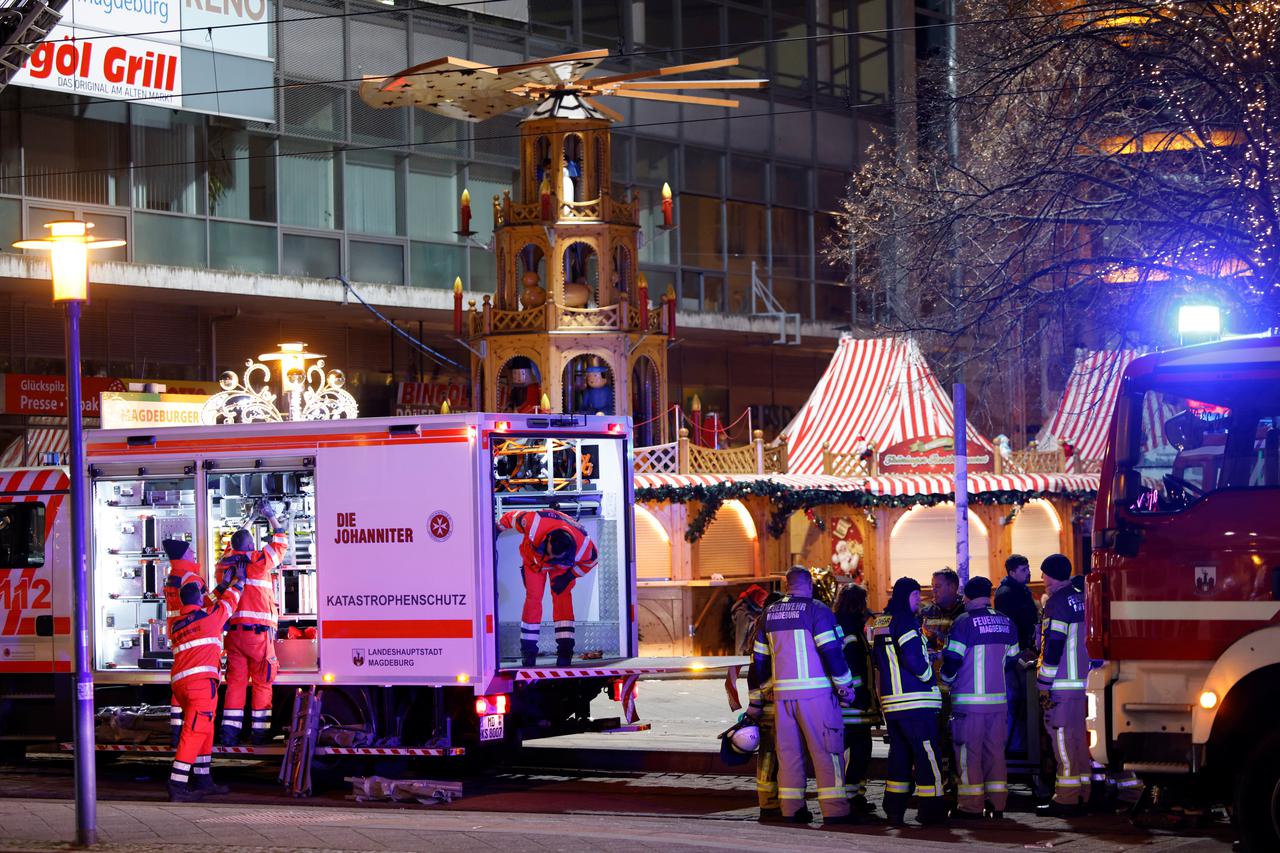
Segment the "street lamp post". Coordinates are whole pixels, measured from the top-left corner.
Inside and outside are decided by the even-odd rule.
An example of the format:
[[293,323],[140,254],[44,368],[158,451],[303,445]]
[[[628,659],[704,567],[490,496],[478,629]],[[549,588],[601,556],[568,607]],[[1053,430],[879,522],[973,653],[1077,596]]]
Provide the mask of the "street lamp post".
[[86,493],[81,401],[81,371],[79,325],[82,307],[88,300],[88,250],[124,246],[124,240],[97,240],[87,234],[93,223],[71,220],[50,222],[45,226],[51,230],[47,237],[16,242],[15,248],[42,250],[50,253],[54,303],[63,303],[65,314],[66,378],[70,457],[69,484],[71,512],[75,694],[74,743],[76,794],[76,832],[78,845],[90,846],[96,843],[96,792],[93,685],[88,636],[90,611],[86,553]]

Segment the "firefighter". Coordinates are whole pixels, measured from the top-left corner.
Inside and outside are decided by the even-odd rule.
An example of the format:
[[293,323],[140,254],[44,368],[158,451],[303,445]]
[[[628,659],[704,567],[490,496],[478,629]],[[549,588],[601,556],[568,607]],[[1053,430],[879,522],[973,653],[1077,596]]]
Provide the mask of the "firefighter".
[[1008,673],[1007,690],[1009,726],[1008,752],[1021,756],[1028,752],[1027,728],[1028,712],[1028,671],[1034,668],[1036,627],[1040,617],[1035,599],[1028,587],[1031,571],[1028,558],[1019,554],[1013,554],[1004,561],[1006,576],[995,591],[993,599],[994,609],[1008,616],[1014,623],[1021,651],[1019,664]]
[[872,755],[872,727],[882,722],[872,686],[870,650],[864,633],[868,616],[866,588],[856,584],[850,584],[842,589],[836,601],[835,615],[842,634],[843,654],[852,676],[853,701],[842,708],[844,728],[844,745],[847,752],[845,771],[845,793],[849,801],[851,813],[870,814],[876,809],[866,798],[867,775]]
[[895,584],[885,613],[873,619],[869,629],[889,743],[886,785],[883,806],[891,826],[904,826],[906,807],[914,780],[919,807],[917,819],[924,825],[940,823],[946,820],[946,808],[943,796],[943,779],[936,747],[941,696],[916,619],[920,598],[920,584],[912,578],[900,578]]
[[948,791],[954,791],[954,770],[951,766],[952,747],[949,723],[951,708],[949,687],[940,677],[943,651],[947,646],[952,625],[964,612],[964,604],[960,596],[960,583],[958,573],[949,567],[933,572],[931,580],[932,602],[921,609],[918,613],[922,636],[928,651],[930,663],[934,671],[941,695],[942,702],[939,718],[940,729],[937,741],[939,759]]
[[1008,796],[1005,750],[1007,741],[1006,671],[1015,665],[1019,654],[1017,630],[1010,618],[990,608],[992,585],[988,578],[974,577],[964,586],[965,612],[952,624],[941,673],[942,680],[950,685],[952,708],[950,723],[958,776],[958,808],[951,813],[954,818],[982,818],[988,803],[991,817],[1002,818]]
[[1053,554],[1042,562],[1041,571],[1049,596],[1045,606],[1042,625],[1042,646],[1037,683],[1044,712],[1044,724],[1050,740],[1056,765],[1055,794],[1050,802],[1037,807],[1037,813],[1061,817],[1080,816],[1089,798],[1092,774],[1086,727],[1087,706],[1085,692],[1089,661],[1085,645],[1083,595],[1072,584],[1070,559],[1061,554]]
[[523,579],[526,593],[521,619],[521,653],[523,666],[536,666],[540,628],[542,619],[544,591],[550,577],[553,619],[555,623],[556,666],[567,666],[571,664],[575,643],[575,616],[571,592],[577,580],[595,567],[598,559],[597,549],[585,529],[569,516],[555,509],[513,510],[503,514],[498,523],[501,530],[514,530],[524,535],[520,547]]
[[[778,796],[778,763],[776,750],[774,706],[771,681],[760,682],[758,668],[749,665],[747,672],[749,703],[746,713],[757,722],[760,734],[757,752],[756,787],[759,810],[759,821],[765,823],[782,821],[782,812]],[[762,609],[750,627],[751,646],[763,625],[764,613],[769,606],[782,599],[777,593],[768,593],[764,600]]]
[[774,733],[778,765],[778,792],[783,821],[805,825],[813,820],[805,804],[805,755],[810,757],[818,784],[817,795],[825,824],[853,823],[843,785],[843,730],[839,702],[853,701],[852,678],[844,659],[835,617],[826,605],[814,600],[812,578],[808,570],[796,565],[786,573],[787,595],[766,610],[756,639],[753,664],[759,684],[772,684],[775,720]]
[[[162,541],[162,547],[168,558],[170,567],[163,589],[165,605],[166,633],[172,648],[173,628],[182,611],[181,588],[190,583],[202,583],[190,544],[184,540],[167,539]],[[183,714],[176,695],[171,698],[170,718],[171,746],[177,747],[182,728]]]
[[211,774],[211,760],[224,628],[242,598],[244,582],[228,569],[212,603],[205,603],[205,587],[199,580],[180,585],[181,612],[174,623],[172,636],[174,657],[171,675],[172,692],[182,711],[181,736],[172,765],[168,788],[170,802],[196,802],[208,794],[225,794],[229,789],[214,783]]
[[232,535],[229,548],[218,565],[223,571],[230,569],[243,580],[245,591],[238,608],[226,627],[227,681],[220,740],[223,745],[232,746],[239,743],[242,733],[246,696],[252,684],[250,742],[256,745],[268,743],[271,739],[272,687],[278,667],[275,651],[277,612],[274,590],[273,574],[282,563],[288,547],[287,528],[268,500],[259,500],[255,507],[255,517],[262,517],[270,523],[273,532],[269,543],[260,550],[253,550],[254,540],[250,530],[241,528]]

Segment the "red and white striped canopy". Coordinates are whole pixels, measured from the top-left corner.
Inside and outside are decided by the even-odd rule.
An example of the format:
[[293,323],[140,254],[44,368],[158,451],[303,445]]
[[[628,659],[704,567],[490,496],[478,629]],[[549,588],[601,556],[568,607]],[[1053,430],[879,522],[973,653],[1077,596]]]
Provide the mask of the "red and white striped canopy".
[[70,447],[67,429],[62,428],[48,427],[29,427],[24,435],[13,440],[0,456],[0,468],[15,468],[24,465],[23,449],[26,442],[26,465],[30,466],[39,465],[43,454],[51,452],[57,452],[60,458],[69,453]]
[[1105,452],[1108,432],[1123,373],[1128,364],[1141,354],[1135,350],[1105,350],[1086,353],[1076,361],[1057,410],[1049,423],[1041,431],[1037,441],[1041,449],[1050,449],[1063,442],[1072,445],[1075,456],[1085,460],[1100,460]]
[[[783,432],[788,444],[788,471],[798,474],[821,474],[823,469],[823,444],[829,444],[832,452],[849,453],[862,448],[868,441],[881,451],[899,443],[919,439],[954,435],[954,412],[952,403],[930,368],[916,340],[907,337],[860,339],[843,336],[829,365],[803,408]],[[979,448],[991,454],[993,446],[969,424],[967,431],[971,454]]]
[[[868,494],[889,496],[940,495],[954,494],[954,478],[946,475],[888,475],[846,478],[824,475],[767,474],[636,474],[635,485],[636,490],[665,487],[680,488],[766,481],[794,489],[819,489],[841,492],[864,492]],[[1007,491],[1063,493],[1098,490],[1099,476],[1087,474],[1007,474],[1001,475],[974,473],[968,477],[968,492],[972,494]]]

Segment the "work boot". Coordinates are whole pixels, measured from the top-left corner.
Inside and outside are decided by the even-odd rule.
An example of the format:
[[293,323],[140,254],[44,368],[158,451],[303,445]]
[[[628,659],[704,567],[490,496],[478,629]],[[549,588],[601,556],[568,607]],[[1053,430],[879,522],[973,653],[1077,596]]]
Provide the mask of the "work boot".
[[947,803],[939,798],[927,798],[936,802],[926,802],[919,806],[917,817],[917,822],[923,826],[929,826],[943,824],[947,819]]
[[571,665],[575,644],[573,639],[560,639],[556,641],[557,648],[556,667],[566,667]]
[[239,745],[241,734],[241,729],[237,727],[231,727],[223,726],[220,732],[219,739],[219,745],[227,747],[231,747]]
[[780,823],[784,822],[784,818],[780,808],[760,808],[757,822],[764,823]]
[[254,730],[251,734],[250,739],[250,743],[255,746],[268,745],[272,743],[274,739],[269,730]]
[[902,828],[906,826],[905,816],[905,812],[886,812],[887,821],[890,827],[898,828]]
[[785,822],[792,824],[803,825],[810,824],[813,820],[813,814],[805,807],[803,807],[792,815],[784,817]]
[[521,653],[522,665],[525,667],[533,667],[537,665],[538,645],[536,641],[521,640]]
[[178,783],[170,781],[168,785],[168,798],[170,802],[189,803],[199,802],[203,800],[204,792],[191,789],[184,783]]
[[985,817],[984,813],[973,812],[960,808],[956,808],[950,812],[950,817],[954,819],[971,820],[979,820]]
[[1036,806],[1036,815],[1044,817],[1055,817],[1067,819],[1082,817],[1086,813],[1083,804],[1063,804],[1051,799],[1050,802]]
[[866,821],[862,816],[851,812],[843,815],[827,817],[823,817],[823,826],[861,825]]
[[873,814],[877,807],[872,803],[863,795],[857,795],[848,799],[851,813],[867,815]]

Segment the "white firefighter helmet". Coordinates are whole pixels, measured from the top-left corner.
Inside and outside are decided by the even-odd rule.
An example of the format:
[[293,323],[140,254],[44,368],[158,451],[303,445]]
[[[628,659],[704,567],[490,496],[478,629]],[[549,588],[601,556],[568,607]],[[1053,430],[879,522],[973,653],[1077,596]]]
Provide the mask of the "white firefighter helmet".
[[744,764],[757,752],[760,742],[760,729],[755,720],[744,714],[736,724],[721,734],[721,759],[730,766]]

